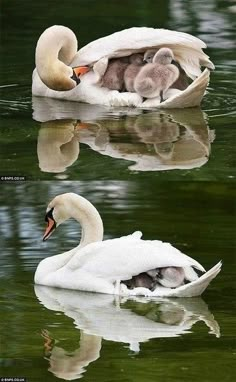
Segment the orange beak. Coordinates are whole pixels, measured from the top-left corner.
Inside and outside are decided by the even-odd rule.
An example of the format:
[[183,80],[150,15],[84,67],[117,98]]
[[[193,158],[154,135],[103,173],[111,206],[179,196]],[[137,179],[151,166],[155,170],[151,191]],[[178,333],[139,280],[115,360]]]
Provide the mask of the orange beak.
[[43,237],[43,241],[46,241],[55,229],[56,228],[56,224],[54,220],[49,217],[48,218],[48,224]]
[[90,70],[90,67],[86,66],[77,66],[79,67],[74,67],[73,70],[77,77],[86,73]]
[[90,127],[92,125],[90,123],[86,123],[80,122],[75,125],[75,130],[80,129],[85,129]]

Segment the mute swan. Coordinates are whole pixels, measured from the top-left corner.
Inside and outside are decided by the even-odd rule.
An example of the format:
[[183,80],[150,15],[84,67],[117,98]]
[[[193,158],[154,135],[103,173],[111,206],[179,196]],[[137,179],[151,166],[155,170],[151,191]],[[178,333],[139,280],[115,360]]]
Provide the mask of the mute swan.
[[135,92],[134,85],[134,81],[137,75],[144,64],[143,57],[143,55],[138,53],[130,56],[130,63],[126,69],[124,73],[124,82],[126,90],[130,92]]
[[123,58],[116,59],[112,59],[110,60],[105,73],[101,80],[101,85],[111,90],[116,90],[120,91],[124,90],[124,73],[129,64],[128,58],[127,57],[123,57]]
[[[187,107],[199,105],[209,82],[209,70],[200,71],[202,66],[214,70],[214,66],[202,49],[207,47],[201,40],[186,33],[167,30],[142,27],[126,29],[94,41],[84,47],[77,52],[77,40],[74,34],[70,29],[63,26],[54,25],[43,32],[38,41],[36,48],[36,68],[33,73],[32,90],[33,95],[97,104],[112,106],[125,106],[148,107],[142,104],[142,97],[135,93],[126,92],[122,93],[99,86],[101,79],[106,71],[109,59],[128,56],[134,53],[144,52],[150,48],[158,50],[163,45],[171,48],[176,59],[187,75],[194,81],[186,90],[181,93],[177,92],[161,105],[162,108]],[[83,66],[93,68],[80,78],[80,82],[76,87],[73,79],[72,68]],[[159,107],[161,103],[157,99],[151,107]]]
[[160,48],[154,56],[152,62],[145,65],[139,72],[134,82],[134,88],[138,94],[144,97],[149,98],[154,98],[160,95],[160,102],[164,102],[163,93],[168,90],[173,83],[178,79],[179,75],[179,71],[177,67],[171,63],[174,58],[172,50],[168,48]]
[[[210,282],[220,271],[221,263],[218,264],[198,279],[193,267],[205,273],[204,267],[195,260],[183,254],[168,243],[164,243],[160,241],[147,241],[141,240],[141,233],[137,232],[120,238],[103,241],[103,223],[97,210],[88,200],[74,193],[67,193],[56,196],[48,205],[45,218],[47,225],[43,240],[47,240],[56,227],[71,217],[80,222],[82,229],[82,237],[79,246],[62,254],[42,260],[38,266],[35,275],[35,284],[61,288],[113,294],[129,295],[174,296],[186,297],[200,295]],[[195,279],[192,282],[174,289],[158,286],[153,292],[144,287],[130,290],[122,281],[129,280],[141,273],[158,268],[173,267],[182,267],[187,280]]]

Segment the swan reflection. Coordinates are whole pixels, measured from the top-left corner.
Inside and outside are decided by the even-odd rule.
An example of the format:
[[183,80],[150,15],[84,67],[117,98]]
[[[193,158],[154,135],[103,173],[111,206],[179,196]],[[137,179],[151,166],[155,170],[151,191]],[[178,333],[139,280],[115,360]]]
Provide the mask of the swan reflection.
[[41,127],[38,138],[38,151],[39,165],[42,171],[53,172],[63,172],[79,157],[79,143],[88,145],[93,150],[103,155],[134,162],[135,164],[129,166],[129,170],[142,171],[158,171],[176,169],[190,169],[200,167],[208,161],[211,147],[211,143],[214,139],[214,132],[209,130],[205,115],[199,108],[167,111],[150,111],[146,112],[132,109],[121,110],[117,109],[109,110],[104,107],[70,103],[52,100],[46,100],[34,98],[33,103],[34,111],[33,118],[41,122]]
[[76,328],[80,330],[80,342],[78,348],[71,352],[65,350],[51,338],[50,333],[44,330],[42,332],[46,354],[50,364],[49,370],[58,377],[67,380],[71,380],[82,377],[86,366],[100,357],[100,352],[103,339],[127,344],[132,352],[139,352],[141,343],[154,338],[176,337],[190,332],[193,325],[199,321],[203,321],[209,329],[209,333],[219,337],[220,329],[218,325],[205,302],[200,298],[186,298],[153,300],[139,297],[127,298],[121,298],[110,295],[89,293],[51,288],[37,285],[35,289],[35,294],[39,300],[47,309],[63,313],[72,319]]

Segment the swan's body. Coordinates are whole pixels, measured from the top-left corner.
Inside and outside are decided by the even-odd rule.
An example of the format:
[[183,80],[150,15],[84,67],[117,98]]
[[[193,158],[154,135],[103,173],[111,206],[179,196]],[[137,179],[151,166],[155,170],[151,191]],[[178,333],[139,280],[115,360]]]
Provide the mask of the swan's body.
[[[204,272],[204,268],[195,260],[183,254],[169,244],[157,240],[151,241],[141,240],[141,232],[136,232],[129,236],[103,241],[103,224],[99,213],[89,201],[78,195],[71,193],[56,196],[48,206],[46,217],[48,224],[44,237],[44,241],[51,235],[55,227],[71,217],[79,221],[82,227],[82,237],[79,246],[65,253],[45,259],[39,264],[35,274],[35,283],[48,286],[112,294],[144,294],[169,295],[172,290],[161,286],[156,288],[153,292],[144,287],[130,290],[121,282],[156,268],[177,267],[183,268],[186,279],[195,281],[175,289],[175,294],[178,289],[191,290],[191,295],[195,294],[190,285],[196,283],[197,294],[204,290],[209,281],[219,272],[220,266],[213,273],[209,271],[199,279],[192,266]],[[204,281],[204,288],[200,281],[202,277]]]
[[144,64],[143,57],[143,55],[137,53],[130,56],[130,63],[126,69],[124,73],[124,82],[126,90],[130,92],[135,92],[134,85],[134,81],[137,75]]
[[[138,94],[126,92],[120,93],[116,90],[111,90],[100,86],[100,82],[107,68],[110,59],[129,56],[134,53],[144,52],[151,47],[156,50],[163,45],[171,48],[177,60],[187,75],[194,80],[194,84],[187,93],[180,94],[176,92],[167,104],[163,103],[162,107],[187,107],[199,105],[203,96],[209,80],[209,71],[202,73],[200,67],[204,66],[214,70],[214,66],[202,49],[207,46],[197,38],[185,33],[166,30],[141,27],[124,30],[94,41],[81,49],[77,53],[77,39],[71,30],[62,26],[52,26],[44,31],[40,37],[36,49],[36,68],[33,74],[32,91],[33,95],[76,101],[113,106],[135,106],[142,107],[142,98]],[[82,65],[90,66],[91,70],[80,78],[80,82],[77,87],[72,68]],[[160,102],[157,100],[154,106],[158,106]]]
[[162,48],[154,55],[152,63],[147,63],[139,72],[135,79],[134,84],[134,88],[137,93],[144,97],[149,98],[154,98],[160,96],[162,102],[164,101],[163,97],[163,93],[167,91],[174,82],[178,79],[179,75],[179,71],[177,67],[171,63],[174,58],[172,50],[168,48]]

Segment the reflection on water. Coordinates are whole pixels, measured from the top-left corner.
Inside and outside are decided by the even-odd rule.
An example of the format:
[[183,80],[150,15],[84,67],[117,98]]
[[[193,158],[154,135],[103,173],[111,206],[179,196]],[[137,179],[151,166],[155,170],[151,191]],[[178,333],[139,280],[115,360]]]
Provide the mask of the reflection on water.
[[79,155],[79,143],[84,143],[97,152],[111,157],[136,162],[128,169],[139,171],[158,171],[176,169],[188,169],[200,167],[208,161],[210,153],[211,143],[214,139],[214,132],[208,129],[206,116],[199,108],[180,110],[173,110],[168,112],[156,111],[143,113],[139,110],[123,110],[115,109],[105,114],[106,109],[102,107],[83,104],[65,103],[59,101],[33,97],[34,118],[42,122],[39,132],[37,149],[40,169],[46,172],[62,172],[76,161]]
[[58,173],[64,172],[68,166],[70,166],[77,160],[79,153],[79,137],[75,129],[77,121],[73,120],[57,120],[55,121],[45,122],[41,124],[41,127],[39,131],[38,138],[37,151],[40,169],[45,172]]
[[[176,337],[190,332],[193,325],[200,321],[204,322],[209,329],[210,333],[220,338],[220,327],[209,310],[207,305],[201,298],[170,300],[166,299],[158,300],[149,300],[145,298],[121,298],[108,295],[88,293],[51,288],[37,285],[35,289],[35,293],[41,303],[48,309],[62,313],[73,319],[75,327],[81,331],[80,343],[78,348],[73,351],[68,352],[61,346],[57,345],[48,331],[43,330],[42,334],[44,338],[44,349],[50,365],[49,370],[58,377],[68,380],[79,378],[85,371],[85,367],[99,358],[102,345],[102,339],[128,344],[131,352],[140,352],[140,343],[156,338]],[[56,338],[57,343],[60,338]]]

